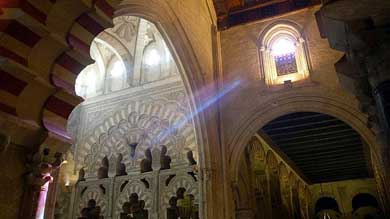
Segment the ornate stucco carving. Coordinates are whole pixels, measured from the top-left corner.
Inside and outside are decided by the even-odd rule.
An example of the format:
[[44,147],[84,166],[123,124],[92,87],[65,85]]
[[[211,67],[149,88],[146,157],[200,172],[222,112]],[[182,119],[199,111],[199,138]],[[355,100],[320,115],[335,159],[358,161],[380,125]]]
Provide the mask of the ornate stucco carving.
[[[169,90],[164,94],[160,94],[160,96],[153,97],[145,95],[121,101],[113,106],[111,104],[109,109],[104,109],[109,102],[101,102],[96,104],[91,109],[88,105],[85,110],[86,117],[83,122],[81,131],[85,137],[81,137],[76,151],[77,169],[86,166],[87,178],[95,175],[97,165],[104,156],[108,156],[109,159],[117,156],[117,154],[122,153],[124,157],[123,161],[128,169],[138,169],[140,161],[144,156],[144,151],[148,148],[158,148],[162,145],[166,145],[168,150],[168,154],[172,159],[172,165],[182,165],[187,164],[186,156],[186,152],[190,150],[197,152],[195,132],[190,114],[189,106],[182,99],[185,94],[183,88],[171,91]],[[130,156],[131,152],[130,143],[138,143],[134,156]],[[110,168],[111,174],[115,168]],[[120,100],[124,97],[117,97]]]
[[105,217],[105,218],[111,214],[111,207],[112,185],[112,179],[105,179],[101,180],[85,182],[81,182],[77,185],[76,189],[75,196],[73,211],[73,218],[77,218],[79,216],[82,209],[88,205],[88,201],[92,199],[96,201],[96,206],[99,206],[101,210],[101,215]]

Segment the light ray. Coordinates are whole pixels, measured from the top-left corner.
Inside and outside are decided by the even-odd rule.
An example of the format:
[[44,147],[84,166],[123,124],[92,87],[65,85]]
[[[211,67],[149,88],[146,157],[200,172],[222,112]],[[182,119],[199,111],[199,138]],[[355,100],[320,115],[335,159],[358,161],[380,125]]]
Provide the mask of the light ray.
[[[184,118],[177,122],[170,128],[164,133],[161,135],[160,139],[157,139],[161,142],[162,141],[174,132],[174,131],[179,129],[184,126],[187,122],[192,120],[194,117],[208,108],[222,98],[227,94],[235,89],[241,82],[240,80],[235,80],[230,84],[226,86],[219,92],[215,95],[210,97],[198,107],[195,111],[196,112],[188,112],[186,116]],[[204,89],[203,92],[204,92],[208,90]]]

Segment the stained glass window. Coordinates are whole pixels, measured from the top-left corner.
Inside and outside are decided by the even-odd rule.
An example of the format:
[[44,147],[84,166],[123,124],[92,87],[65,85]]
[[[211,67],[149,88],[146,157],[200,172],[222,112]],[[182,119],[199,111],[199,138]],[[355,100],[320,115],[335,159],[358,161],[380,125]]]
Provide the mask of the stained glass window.
[[287,38],[280,38],[273,43],[271,48],[272,54],[273,57],[275,62],[277,74],[279,76],[290,74],[298,72],[296,60],[296,46],[295,46],[293,41]]
[[296,73],[298,72],[297,67],[295,55],[295,53],[291,53],[287,54],[278,56],[274,56],[275,63],[276,65],[277,75],[280,76],[289,74]]

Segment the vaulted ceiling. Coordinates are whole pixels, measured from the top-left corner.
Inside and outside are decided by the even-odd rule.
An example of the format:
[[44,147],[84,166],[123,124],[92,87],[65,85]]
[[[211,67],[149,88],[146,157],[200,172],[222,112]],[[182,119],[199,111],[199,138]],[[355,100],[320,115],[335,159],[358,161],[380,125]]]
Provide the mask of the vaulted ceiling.
[[337,118],[324,114],[308,112],[299,112],[290,114],[277,118],[266,125],[261,131],[267,134],[275,146],[285,153],[288,157],[303,173],[312,183],[326,182],[369,177],[369,172],[365,155],[363,142],[359,134],[347,124]]
[[308,7],[322,3],[321,0],[214,0],[215,7],[218,18],[218,25],[219,29],[225,29],[237,25],[257,20],[264,19],[270,17],[276,16]]

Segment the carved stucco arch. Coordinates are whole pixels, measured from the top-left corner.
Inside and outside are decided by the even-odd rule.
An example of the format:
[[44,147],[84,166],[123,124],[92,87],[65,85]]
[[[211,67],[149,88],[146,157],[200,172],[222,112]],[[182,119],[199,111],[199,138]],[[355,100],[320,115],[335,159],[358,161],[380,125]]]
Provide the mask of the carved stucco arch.
[[[195,93],[201,88],[204,83],[204,79],[201,73],[204,72],[196,56],[191,43],[179,19],[169,5],[164,1],[150,0],[152,1],[138,0],[123,0],[114,15],[114,17],[123,16],[134,16],[142,18],[154,24],[162,36],[179,70],[179,72],[189,99],[190,106],[193,113],[192,118],[194,122],[197,144],[198,142],[199,164],[201,170],[209,170],[213,169],[211,160],[206,160],[206,157],[211,157],[209,151],[213,149],[209,146],[206,125],[205,113],[197,111],[197,107],[205,97],[206,94],[201,94]],[[69,119],[71,125],[68,124],[68,132],[72,134],[72,139],[75,139],[77,131],[73,124],[79,119],[80,113],[77,106],[73,111]],[[224,210],[210,209],[204,204],[199,212],[206,218],[212,218],[214,214],[221,214]],[[200,187],[200,197],[211,197],[206,195],[206,190],[209,190],[213,182],[210,180],[208,181],[203,181]],[[201,203],[208,203],[204,199]]]
[[[251,112],[244,123],[235,130],[237,130],[236,135],[231,138],[232,140],[227,144],[229,149],[232,150],[227,154],[230,165],[228,172],[234,182],[237,180],[237,174],[239,170],[239,159],[243,152],[247,143],[256,132],[272,120],[284,115],[296,112],[314,112],[327,114],[335,117],[345,122],[358,132],[368,145],[373,149],[376,145],[376,140],[374,135],[369,128],[366,127],[367,116],[363,114],[355,107],[346,101],[348,100],[335,96],[311,93],[300,93],[302,94],[297,93],[276,97],[271,100],[256,107]],[[377,150],[371,150],[374,152]]]
[[178,69],[189,99],[191,111],[196,114],[193,118],[195,125],[196,138],[199,146],[199,159],[201,167],[205,167],[204,154],[204,149],[208,148],[207,146],[207,135],[205,131],[205,121],[202,112],[198,112],[196,109],[197,103],[200,102],[200,97],[194,95],[195,91],[198,91],[204,82],[203,78],[200,73],[202,70],[189,40],[179,20],[168,4],[164,1],[125,0],[118,6],[118,9],[115,13],[114,17],[123,16],[134,16],[142,18],[154,24],[160,33],[169,49],[174,60],[177,65]]

